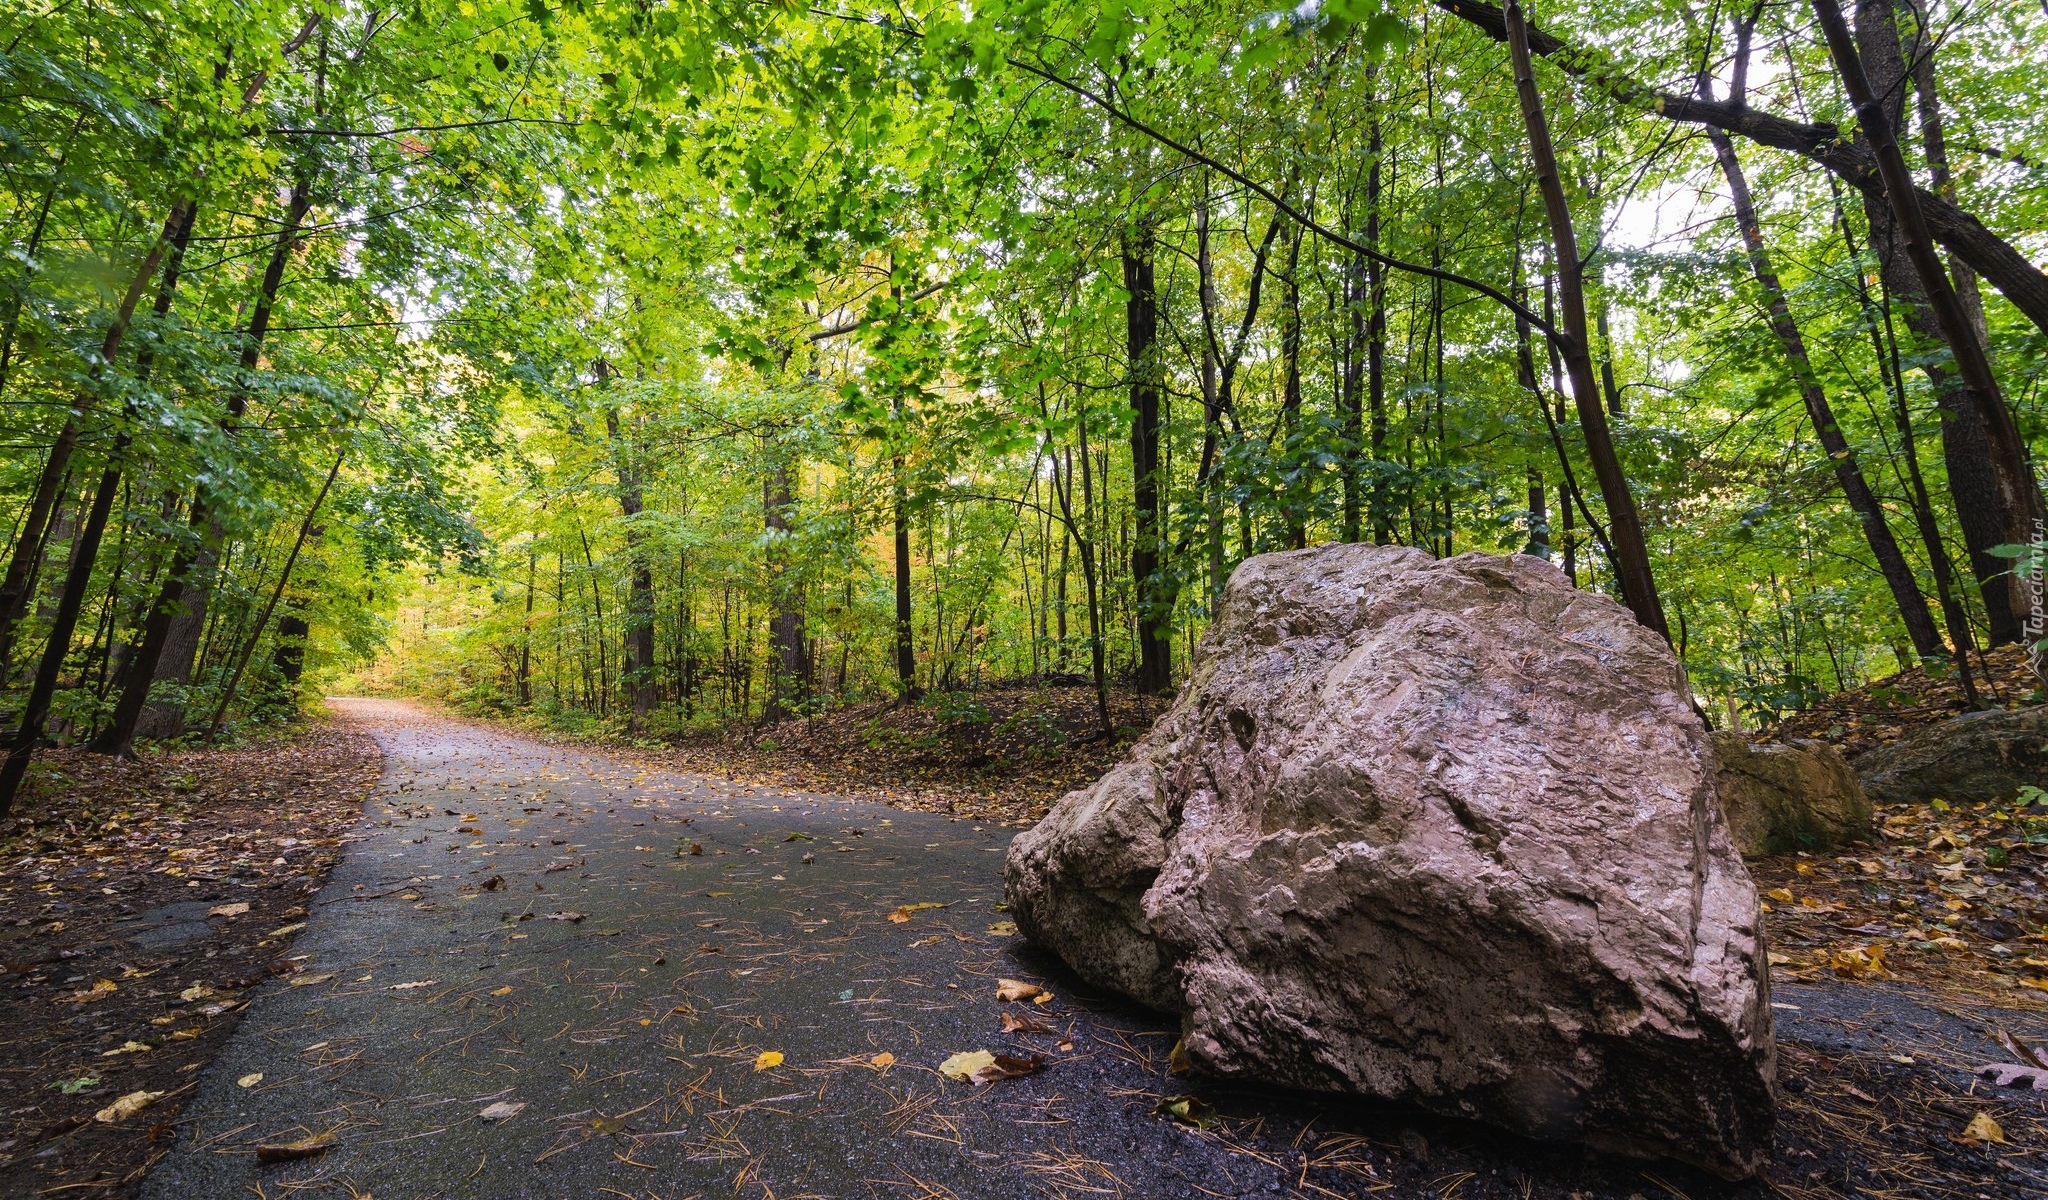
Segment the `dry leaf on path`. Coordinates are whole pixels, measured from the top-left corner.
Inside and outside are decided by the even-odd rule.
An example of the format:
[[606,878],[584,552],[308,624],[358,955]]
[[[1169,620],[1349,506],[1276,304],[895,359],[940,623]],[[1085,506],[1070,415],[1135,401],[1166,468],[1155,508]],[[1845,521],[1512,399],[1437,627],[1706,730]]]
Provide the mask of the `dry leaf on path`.
[[234,902],[214,906],[208,909],[208,917],[234,918],[250,912],[250,904],[245,902]]
[[421,980],[389,985],[386,990],[402,991],[419,989],[436,986],[439,982],[435,980]]
[[971,1080],[977,1072],[993,1065],[995,1061],[994,1053],[984,1050],[956,1053],[940,1064],[939,1072],[948,1078],[964,1082]]
[[899,924],[909,922],[915,913],[927,910],[947,908],[947,903],[931,902],[918,902],[897,907],[887,914],[887,918],[890,922]]
[[781,1065],[784,1061],[784,1056],[782,1052],[770,1050],[761,1053],[754,1059],[753,1068],[756,1072],[768,1070]]
[[526,1107],[526,1102],[499,1101],[485,1108],[478,1114],[481,1119],[488,1122],[506,1120],[516,1115]]
[[81,1004],[89,1003],[102,999],[118,990],[117,986],[111,979],[99,978],[89,987],[68,995],[57,997],[55,1002]]
[[1001,1028],[1004,1033],[1018,1033],[1051,1034],[1057,1032],[1055,1028],[1035,1016],[1027,1013],[1021,1015],[1005,1011],[1000,1014]]
[[1206,1129],[1218,1119],[1213,1106],[1198,1097],[1191,1095],[1180,1095],[1164,1098],[1155,1108],[1155,1113],[1163,1113],[1198,1128]]
[[95,1112],[94,1120],[103,1124],[114,1124],[134,1116],[148,1107],[165,1094],[161,1091],[135,1091],[122,1096],[109,1105]]
[[587,918],[587,914],[571,911],[562,911],[544,915],[546,920],[563,921],[574,924],[580,923]]
[[1184,1040],[1177,1040],[1169,1054],[1168,1063],[1169,1072],[1174,1075],[1185,1075],[1192,1069],[1192,1063],[1188,1055]]
[[1026,1001],[1042,1004],[1051,1000],[1054,994],[1048,990],[1033,984],[1013,979],[999,978],[996,999],[1007,1002]]
[[2048,1092],[2048,1071],[2039,1067],[2014,1063],[1994,1063],[1977,1067],[1973,1073],[1979,1078],[1999,1088],[2029,1088],[2037,1091]]
[[1018,927],[1014,921],[1003,920],[991,923],[987,927],[987,934],[998,936],[1015,936],[1019,931]]
[[2004,1144],[2007,1139],[2001,1126],[1987,1114],[1979,1113],[1971,1119],[1961,1134],[1962,1139],[1980,1142],[1991,1142]]
[[262,1082],[265,1074],[261,1072],[254,1072],[241,1076],[237,1081],[237,1085],[242,1088],[251,1088]]
[[890,1067],[896,1060],[894,1055],[889,1052],[881,1052],[874,1055],[870,1060],[871,1065],[878,1069]]
[[333,1146],[337,1140],[333,1133],[323,1133],[285,1143],[261,1144],[256,1149],[256,1156],[260,1162],[269,1163],[300,1160],[322,1153]]
[[1046,1063],[1043,1056],[1035,1053],[1024,1056],[1014,1056],[997,1053],[993,1056],[992,1063],[973,1072],[971,1078],[976,1083],[987,1084],[1002,1080],[1022,1077],[1041,1071]]
[[2000,1046],[2013,1055],[2016,1061],[2037,1068],[2048,1070],[2048,1060],[2044,1060],[2042,1052],[2019,1041],[2007,1029],[1999,1028],[1995,1030],[1995,1037]]

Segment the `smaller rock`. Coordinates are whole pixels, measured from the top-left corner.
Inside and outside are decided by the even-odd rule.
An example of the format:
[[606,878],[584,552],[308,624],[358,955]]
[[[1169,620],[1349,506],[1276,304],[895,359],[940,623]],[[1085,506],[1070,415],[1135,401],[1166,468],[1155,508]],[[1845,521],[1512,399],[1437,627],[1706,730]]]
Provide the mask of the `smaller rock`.
[[2010,710],[1993,710],[1962,715],[1924,728],[1888,746],[1870,751],[1859,757],[1854,768],[1870,800],[1880,803],[1922,802],[1937,798],[1953,803],[2011,801],[2021,786],[2048,786],[2048,706]]
[[1871,818],[1870,802],[1849,763],[1833,745],[1802,739],[1784,744],[1750,744],[1741,733],[1723,731],[1711,735],[1718,762],[1717,789],[1736,846],[1746,858],[1787,851],[1828,849],[1868,834]]

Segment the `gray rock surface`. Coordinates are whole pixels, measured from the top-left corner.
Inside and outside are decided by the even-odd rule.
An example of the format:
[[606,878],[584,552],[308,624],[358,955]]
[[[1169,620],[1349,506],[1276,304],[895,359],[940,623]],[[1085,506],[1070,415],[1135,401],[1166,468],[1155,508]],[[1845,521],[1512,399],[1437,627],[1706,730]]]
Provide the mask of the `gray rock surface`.
[[1742,855],[1753,856],[1789,851],[1833,848],[1868,833],[1871,821],[1870,804],[1852,768],[1836,747],[1806,739],[1780,744],[1752,744],[1740,733],[1724,731],[1711,735],[1719,767],[1716,787],[1734,842]]
[[1892,744],[1861,755],[1854,765],[1864,790],[1875,803],[1900,803],[1938,798],[1959,803],[2010,801],[2021,785],[2048,786],[2048,706],[2010,710],[1996,710],[1967,714],[1920,729]]
[[1179,1015],[1194,1065],[1218,1077],[1401,1100],[1550,1139],[1573,1139],[1624,1154],[1685,1159],[1731,1178],[1754,1174],[1770,1148],[1775,1058],[1758,902],[1714,797],[1714,757],[1668,646],[1611,600],[1573,589],[1561,572],[1532,558],[1470,554],[1439,562],[1414,549],[1338,545],[1252,558],[1239,567],[1176,703],[1124,761],[1011,845],[1005,887],[1020,927],[1090,980]]

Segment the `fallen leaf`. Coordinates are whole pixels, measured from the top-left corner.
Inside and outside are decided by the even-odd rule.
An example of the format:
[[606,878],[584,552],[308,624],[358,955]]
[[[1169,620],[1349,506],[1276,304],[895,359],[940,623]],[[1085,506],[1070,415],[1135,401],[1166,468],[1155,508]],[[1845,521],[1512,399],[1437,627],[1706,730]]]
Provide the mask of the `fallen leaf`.
[[295,976],[289,980],[288,986],[295,987],[308,986],[326,982],[334,978],[333,973],[320,973],[316,974]]
[[483,881],[479,886],[482,891],[493,891],[502,890],[505,886],[505,881],[501,875],[495,875]]
[[955,1053],[941,1063],[938,1069],[942,1075],[955,1080],[965,1082],[971,1080],[977,1072],[994,1065],[995,1057],[991,1052],[984,1050]]
[[101,1057],[111,1057],[129,1053],[143,1053],[151,1051],[155,1048],[141,1041],[129,1040],[116,1049],[102,1052]]
[[254,1072],[238,1078],[237,1083],[240,1088],[251,1088],[262,1082],[265,1075],[261,1072]]
[[95,1113],[94,1120],[104,1124],[115,1124],[138,1114],[164,1095],[163,1091],[135,1091],[124,1095]]
[[1217,1115],[1212,1105],[1196,1096],[1182,1095],[1163,1098],[1155,1108],[1155,1113],[1163,1113],[1183,1122],[1205,1130],[1216,1121]]
[[303,930],[306,926],[306,922],[296,922],[284,926],[270,932],[266,937],[283,937]]
[[333,1146],[337,1140],[333,1133],[323,1133],[285,1143],[265,1144],[257,1146],[256,1153],[259,1162],[269,1163],[304,1159],[322,1153]]
[[1019,931],[1018,927],[1014,921],[1003,920],[991,923],[987,927],[987,932],[992,935],[1001,936],[1015,936]]
[[2048,1092],[2048,1071],[2035,1066],[2015,1063],[1995,1063],[1977,1067],[1973,1074],[1999,1088],[2029,1088],[2037,1091]]
[[1886,948],[1881,942],[1864,946],[1849,946],[1835,952],[1830,959],[1830,966],[1834,974],[1839,977],[1852,979],[1881,978],[1890,976],[1884,964]]
[[2048,1070],[2048,1060],[2044,1060],[2042,1053],[2015,1038],[2010,1032],[1999,1027],[1995,1032],[1995,1037],[1999,1044],[2014,1056],[2016,1060],[2036,1068]]
[[874,1055],[870,1061],[875,1068],[887,1068],[895,1062],[895,1056],[889,1052],[881,1052]]
[[431,980],[421,980],[389,985],[386,990],[395,990],[399,991],[412,990],[436,986],[439,981]]
[[996,998],[1000,1001],[1010,1002],[1027,1000],[1041,1003],[1051,998],[1052,994],[1039,986],[1014,979],[999,978]]
[[1766,892],[1765,897],[1787,904],[1796,902],[1794,896],[1787,888],[1775,888]]
[[483,1121],[502,1121],[515,1116],[527,1106],[525,1102],[499,1101],[483,1109],[478,1115]]
[[600,1114],[591,1120],[590,1125],[595,1132],[601,1135],[611,1136],[624,1132],[627,1126],[623,1118],[613,1117]]
[[246,902],[234,902],[210,907],[206,916],[211,917],[234,918],[249,912],[251,905]]
[[887,914],[887,919],[893,923],[905,923],[912,919],[913,914],[921,911],[946,908],[948,904],[935,902],[918,902],[897,907]]
[[781,1065],[784,1061],[784,1055],[780,1052],[771,1050],[760,1053],[754,1060],[753,1069],[757,1072],[768,1070]]
[[101,1081],[98,1077],[90,1076],[85,1076],[79,1078],[61,1081],[53,1086],[62,1093],[68,1095],[74,1095],[98,1086]]
[[973,1072],[970,1076],[975,1083],[986,1084],[1002,1080],[1027,1076],[1043,1069],[1045,1061],[1042,1055],[1012,1056],[998,1053],[993,1056],[992,1063]]
[[493,990],[489,994],[495,997],[508,995],[512,993],[514,989],[511,985],[506,985]]
[[178,993],[181,1001],[193,1002],[210,997],[215,994],[214,989],[204,984],[195,984]]
[[587,918],[587,914],[571,911],[562,911],[544,915],[546,920],[563,921],[574,924],[580,923]]
[[1192,1068],[1192,1064],[1187,1052],[1184,1041],[1177,1040],[1169,1054],[1168,1065],[1170,1074],[1183,1075],[1188,1073]]
[[1979,1112],[1966,1126],[1961,1135],[1964,1140],[2004,1144],[2007,1140],[2001,1125],[1987,1114]]
[[940,943],[942,940],[941,936],[935,934],[917,940],[910,943],[910,948],[920,948]]
[[89,987],[68,995],[57,997],[55,1002],[82,1004],[89,1003],[102,999],[118,990],[117,986],[111,979],[99,978]]
[[1021,1033],[1050,1034],[1056,1032],[1054,1028],[1035,1016],[1028,1013],[1020,1015],[1007,1011],[1000,1013],[1001,1029],[1007,1033]]

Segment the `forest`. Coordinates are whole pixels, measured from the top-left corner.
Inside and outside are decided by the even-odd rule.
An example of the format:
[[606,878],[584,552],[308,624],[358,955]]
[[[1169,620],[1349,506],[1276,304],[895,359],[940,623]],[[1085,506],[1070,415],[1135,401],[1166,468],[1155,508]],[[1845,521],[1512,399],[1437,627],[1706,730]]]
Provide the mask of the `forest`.
[[2033,469],[2048,368],[2048,4],[1901,0],[1617,5],[1309,0],[1298,6],[1035,1],[853,7],[711,0],[418,0],[371,2],[28,0],[0,16],[0,514],[8,530],[0,597],[0,679],[12,717],[0,806],[48,741],[105,751],[239,736],[334,686],[377,686],[586,731],[656,739],[906,696],[967,705],[974,689],[1017,679],[1089,687],[1106,733],[1113,689],[1172,692],[1234,566],[1252,555],[1340,540],[1540,556],[1668,637],[1710,722],[1773,723],[1839,690],[1918,666],[1972,688],[1986,650],[2040,635],[2032,573],[2043,509]]

